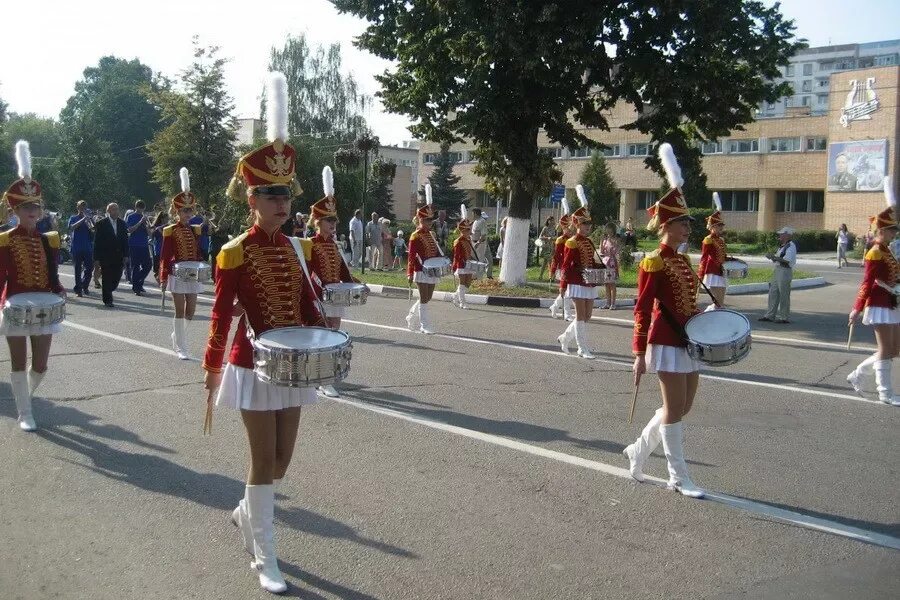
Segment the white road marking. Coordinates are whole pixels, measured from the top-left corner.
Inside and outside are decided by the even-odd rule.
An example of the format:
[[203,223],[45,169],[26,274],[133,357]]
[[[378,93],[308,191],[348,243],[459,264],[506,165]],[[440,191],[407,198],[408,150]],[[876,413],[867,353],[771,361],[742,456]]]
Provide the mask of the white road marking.
[[[425,426],[434,429],[591,470],[625,479],[632,479],[627,469],[502,437],[400,412],[392,409],[372,405],[364,402],[342,398],[331,398],[330,400],[346,405]],[[762,503],[707,490],[707,498],[729,507],[765,517],[784,523],[889,548],[900,550],[900,538],[865,530],[775,507]],[[67,321],[64,324],[78,330],[106,337],[143,348],[174,356],[172,350]],[[442,337],[521,349],[520,347],[488,341],[436,334]],[[644,479],[661,486],[665,485],[664,480],[647,475]],[[409,330],[390,326],[354,322],[379,328]],[[553,354],[563,353],[541,350]]]

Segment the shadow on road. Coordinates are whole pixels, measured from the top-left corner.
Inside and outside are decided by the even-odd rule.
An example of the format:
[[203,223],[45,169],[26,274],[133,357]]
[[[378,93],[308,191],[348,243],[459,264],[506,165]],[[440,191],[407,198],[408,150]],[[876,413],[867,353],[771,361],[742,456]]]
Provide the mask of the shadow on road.
[[[308,572],[289,562],[279,559],[279,565],[283,574],[293,578],[343,600],[379,600],[378,598],[346,587]],[[298,589],[292,586],[282,597],[290,597],[319,600],[327,597],[310,590]]]
[[360,535],[354,528],[341,522],[308,510],[297,507],[284,508],[280,507],[276,512],[276,519],[295,530],[325,538],[342,539],[392,555],[412,559],[420,558],[416,554],[404,549]]

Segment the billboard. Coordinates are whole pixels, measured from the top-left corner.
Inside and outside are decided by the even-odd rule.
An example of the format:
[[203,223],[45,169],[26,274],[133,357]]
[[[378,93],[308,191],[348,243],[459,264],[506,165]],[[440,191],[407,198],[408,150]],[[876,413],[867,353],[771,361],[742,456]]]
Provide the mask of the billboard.
[[828,177],[827,190],[835,192],[860,192],[883,191],[883,179],[887,171],[887,139],[858,141],[834,142],[829,144],[828,153]]

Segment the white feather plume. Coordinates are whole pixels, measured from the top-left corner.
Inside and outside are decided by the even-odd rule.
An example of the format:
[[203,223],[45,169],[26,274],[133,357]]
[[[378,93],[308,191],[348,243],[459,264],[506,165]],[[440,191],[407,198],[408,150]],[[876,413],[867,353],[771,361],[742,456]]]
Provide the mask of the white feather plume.
[[186,167],[182,167],[179,172],[181,187],[182,192],[190,192],[190,181],[189,172]]
[[467,220],[468,218],[468,213],[465,204],[461,204],[460,209],[461,219],[463,220]]
[[722,211],[722,205],[720,197],[718,193],[719,192],[713,192],[712,196],[713,198],[713,202],[716,210],[718,211]]
[[588,207],[588,200],[585,193],[582,185],[578,184],[576,187],[576,194],[580,202],[582,207]]
[[31,158],[30,147],[28,142],[24,140],[19,140],[15,146],[15,156],[18,168],[18,174],[20,178],[24,179],[26,183],[30,183],[32,174]]
[[664,143],[659,146],[658,155],[661,161],[670,187],[680,189],[684,182],[682,177],[681,170],[679,166],[672,146],[668,143]]
[[425,189],[426,205],[432,205],[433,200],[432,195],[432,189],[430,183],[426,183],[428,184],[425,184]]
[[569,204],[568,199],[564,197],[561,201],[562,205],[562,214],[567,215],[565,214],[570,214],[570,208]]
[[896,208],[897,204],[896,198],[894,192],[892,178],[889,176],[885,176],[883,181],[884,191],[886,202],[888,206]]
[[323,187],[324,193],[326,197],[334,197],[334,181],[332,169],[326,165],[323,169],[322,175]]
[[282,73],[276,71],[269,73],[267,84],[267,139],[271,142],[279,140],[285,143],[288,139],[288,96],[286,76]]

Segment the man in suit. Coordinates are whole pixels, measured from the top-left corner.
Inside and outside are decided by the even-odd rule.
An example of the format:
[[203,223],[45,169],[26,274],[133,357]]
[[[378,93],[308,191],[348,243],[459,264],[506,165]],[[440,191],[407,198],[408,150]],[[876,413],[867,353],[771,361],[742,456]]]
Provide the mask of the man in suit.
[[101,264],[102,295],[104,304],[108,307],[114,308],[112,292],[118,287],[123,271],[124,259],[128,254],[129,248],[128,228],[125,222],[119,218],[119,206],[115,203],[110,203],[107,207],[107,217],[99,221],[95,227],[95,241],[94,256]]

